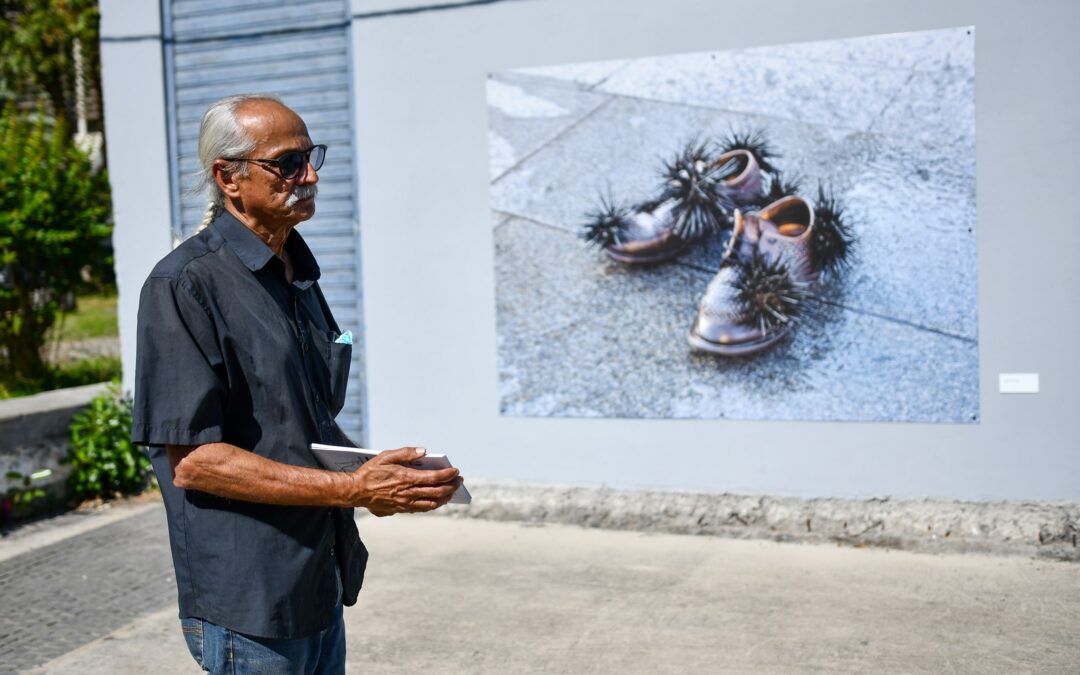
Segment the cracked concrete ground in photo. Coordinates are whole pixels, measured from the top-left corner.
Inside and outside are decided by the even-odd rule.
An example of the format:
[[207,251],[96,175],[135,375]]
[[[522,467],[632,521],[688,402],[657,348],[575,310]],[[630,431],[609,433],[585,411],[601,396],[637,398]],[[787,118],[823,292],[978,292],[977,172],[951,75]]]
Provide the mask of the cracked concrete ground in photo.
[[[501,413],[509,415],[539,416],[888,421],[974,423],[979,418],[974,99],[974,29],[950,29],[738,50],[522,69],[490,75],[488,85],[492,218],[494,230]],[[784,176],[797,176],[812,201],[821,182],[843,201],[845,218],[858,237],[855,264],[814,298],[812,315],[777,346],[751,357],[722,357],[690,351],[686,338],[705,287],[718,270],[727,232],[697,245],[673,262],[648,267],[623,265],[586,246],[578,232],[603,193],[628,204],[656,196],[662,165],[689,141],[755,129],[763,130]]]

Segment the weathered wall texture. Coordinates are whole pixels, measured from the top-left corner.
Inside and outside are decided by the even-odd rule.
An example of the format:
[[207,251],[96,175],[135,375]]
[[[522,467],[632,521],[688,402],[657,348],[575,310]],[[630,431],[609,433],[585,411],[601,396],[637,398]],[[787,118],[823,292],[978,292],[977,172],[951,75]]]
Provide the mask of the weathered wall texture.
[[871,499],[805,499],[761,496],[662,491],[620,491],[607,488],[584,488],[520,484],[478,482],[469,486],[475,502],[469,506],[451,506],[436,512],[452,517],[579,525],[586,527],[804,542],[833,542],[856,546],[875,546],[929,552],[979,552],[1014,554],[1080,561],[1080,504],[1068,502],[959,502],[939,500]]

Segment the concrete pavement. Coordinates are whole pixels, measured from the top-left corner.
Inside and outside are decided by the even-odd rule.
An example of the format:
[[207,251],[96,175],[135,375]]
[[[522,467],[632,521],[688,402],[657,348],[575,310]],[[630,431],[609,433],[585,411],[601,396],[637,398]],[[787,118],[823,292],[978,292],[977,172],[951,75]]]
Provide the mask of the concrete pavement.
[[[405,673],[814,672],[885,672],[1074,673],[1080,660],[1080,566],[1074,563],[976,555],[928,555],[901,551],[600,530],[558,525],[539,526],[431,516],[386,518],[360,517],[359,528],[373,555],[359,605],[348,609],[349,672]],[[165,535],[161,506],[149,506],[98,528],[74,528],[70,537],[36,548],[24,539],[20,553],[0,563],[0,568],[57,546],[80,548],[80,538],[94,537],[98,556],[139,551],[145,573],[132,580],[130,568],[101,567],[84,583],[104,594],[118,593],[110,576],[129,575],[134,595],[143,594],[145,603],[110,622],[106,630],[85,629],[86,644],[30,668],[36,673],[197,673],[178,630],[174,600],[152,599],[172,571],[157,569]],[[0,672],[12,661],[6,637],[0,644]],[[93,569],[85,554],[79,569]],[[102,604],[124,602],[101,596]],[[13,542],[0,539],[0,551]]]

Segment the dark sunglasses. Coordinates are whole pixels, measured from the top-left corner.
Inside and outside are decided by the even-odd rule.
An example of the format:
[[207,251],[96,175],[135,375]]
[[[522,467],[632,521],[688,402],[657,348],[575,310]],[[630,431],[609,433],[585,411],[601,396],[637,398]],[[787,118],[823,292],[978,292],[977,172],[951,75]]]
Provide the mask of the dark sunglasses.
[[221,158],[230,161],[239,161],[254,162],[262,166],[267,164],[277,166],[276,170],[263,166],[285,180],[293,180],[305,174],[308,163],[317,171],[321,168],[325,159],[327,145],[319,144],[305,151],[293,151],[287,152],[275,159],[243,158]]

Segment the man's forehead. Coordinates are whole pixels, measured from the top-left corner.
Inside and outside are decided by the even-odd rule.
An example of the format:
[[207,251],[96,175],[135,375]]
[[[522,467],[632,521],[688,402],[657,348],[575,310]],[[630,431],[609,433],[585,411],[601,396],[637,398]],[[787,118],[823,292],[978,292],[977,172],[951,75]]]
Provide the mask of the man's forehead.
[[295,112],[282,104],[267,100],[247,101],[237,109],[236,116],[239,123],[256,143],[256,150],[276,150],[305,149],[312,143],[305,123]]

